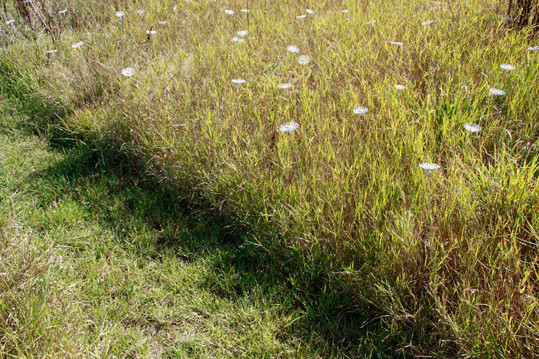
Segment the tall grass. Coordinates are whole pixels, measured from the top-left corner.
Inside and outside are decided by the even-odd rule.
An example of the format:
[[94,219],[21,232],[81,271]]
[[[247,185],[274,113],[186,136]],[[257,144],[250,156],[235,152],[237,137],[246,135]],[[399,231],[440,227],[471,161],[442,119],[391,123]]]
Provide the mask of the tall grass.
[[[249,24],[241,2],[176,2],[166,0],[146,2],[116,2],[114,8],[101,1],[98,12],[71,11],[81,25],[63,28],[56,46],[45,32],[35,31],[31,40],[17,33],[20,44],[12,40],[2,49],[1,76],[23,77],[35,95],[70,114],[50,124],[65,132],[95,140],[110,139],[146,159],[160,179],[170,182],[250,229],[269,252],[300,263],[305,283],[343,283],[353,294],[358,308],[376,308],[372,315],[403,343],[398,353],[488,357],[493,356],[533,357],[539,355],[537,292],[538,202],[537,171],[538,97],[539,55],[526,50],[536,39],[523,32],[506,31],[493,0],[438,2],[415,0],[403,2],[320,2],[304,20],[295,17],[305,12],[303,3],[294,1],[250,1]],[[303,181],[299,180],[287,137],[277,135],[280,123],[298,122],[294,143]],[[442,164],[442,169],[432,179],[432,196],[424,196],[427,189],[419,163],[427,161]],[[313,60],[303,67],[285,47],[295,44]],[[468,138],[463,123],[479,123],[484,129],[476,139]],[[230,39],[243,28],[250,32],[239,49]],[[137,70],[128,81],[120,73],[127,65]],[[368,113],[358,118],[352,110],[359,105],[370,108]],[[507,95],[494,98],[488,88],[503,88]],[[508,75],[499,67],[504,62],[517,67]],[[426,256],[423,244],[429,235],[432,255]],[[285,93],[276,85],[290,81],[294,86]],[[79,40],[87,44],[76,52],[70,46]],[[113,15],[117,9],[127,12],[121,22]],[[248,81],[239,87],[230,81],[237,77]],[[53,57],[45,53],[54,45],[60,51]],[[235,9],[235,15],[226,15],[224,9]],[[428,197],[432,203],[434,218],[430,216]],[[150,37],[145,32],[150,29],[158,32]],[[394,84],[407,86],[398,92]]]

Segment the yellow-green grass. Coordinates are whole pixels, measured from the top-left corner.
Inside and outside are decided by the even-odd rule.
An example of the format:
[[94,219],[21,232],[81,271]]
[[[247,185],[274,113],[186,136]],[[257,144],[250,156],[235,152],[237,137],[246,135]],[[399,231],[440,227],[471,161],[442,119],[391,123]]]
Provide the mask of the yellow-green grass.
[[[374,1],[271,2],[250,0],[249,22],[241,10],[247,2],[180,1],[120,2],[105,15],[90,15],[89,25],[64,29],[58,41],[56,56],[44,53],[53,46],[50,36],[37,32],[35,41],[12,41],[2,52],[2,78],[6,92],[46,104],[47,111],[31,108],[40,127],[49,126],[54,133],[97,141],[111,141],[134,157],[144,159],[158,179],[172,184],[189,196],[247,228],[270,255],[297,262],[302,283],[321,283],[353,294],[357,311],[375,308],[371,315],[406,344],[404,352],[440,355],[492,357],[501,356],[538,356],[537,262],[538,218],[537,158],[539,53],[526,50],[539,41],[526,32],[506,31],[495,1],[484,0],[441,2],[412,0],[400,2]],[[285,48],[293,43],[314,60],[303,67]],[[443,167],[430,175],[432,194],[428,193],[426,174],[417,164],[431,161]],[[290,136],[277,131],[280,125],[294,120],[301,127]],[[479,123],[484,130],[469,136],[463,123]],[[232,40],[238,30],[248,30],[245,42],[237,46]],[[137,73],[129,79],[121,75],[122,67],[134,67]],[[515,64],[517,70],[507,73],[498,66],[503,63]],[[504,89],[506,96],[491,96],[488,88]],[[365,105],[370,111],[358,117],[352,110]],[[291,140],[295,147],[303,178],[298,175]],[[285,92],[275,86],[288,81],[294,86]],[[114,15],[115,9],[128,12],[121,22]],[[297,20],[308,6],[316,13]],[[81,49],[70,48],[77,40],[86,42]],[[246,79],[245,85],[232,84],[234,78]],[[148,37],[145,32],[152,27],[158,34]],[[407,86],[404,91],[395,90],[395,83]],[[228,8],[236,10],[231,17],[223,12]],[[431,18],[435,21],[429,26],[420,25]],[[403,42],[404,46],[391,45],[390,41]],[[44,111],[51,120],[41,120]],[[143,16],[134,12],[144,7]]]
[[320,358],[391,357],[392,350],[376,337],[384,333],[360,329],[366,318],[349,318],[335,311],[330,323],[316,317],[332,314],[318,303],[331,300],[332,294],[318,295],[319,301],[311,300],[287,281],[287,266],[265,257],[266,253],[248,242],[248,238],[225,230],[222,222],[207,221],[203,212],[198,214],[187,211],[170,190],[158,185],[133,163],[127,162],[121,153],[92,149],[79,141],[55,150],[46,141],[21,129],[25,118],[13,112],[13,102],[7,101],[0,108],[0,358],[108,358],[112,357],[149,358]]

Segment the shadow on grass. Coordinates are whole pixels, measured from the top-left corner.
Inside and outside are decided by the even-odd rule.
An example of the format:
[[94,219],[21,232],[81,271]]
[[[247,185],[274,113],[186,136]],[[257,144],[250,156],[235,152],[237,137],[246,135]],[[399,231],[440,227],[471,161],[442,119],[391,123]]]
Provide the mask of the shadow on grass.
[[[336,284],[331,287],[328,278],[302,273],[300,264],[293,258],[286,258],[280,253],[273,253],[252,243],[250,234],[230,219],[207,210],[199,204],[195,205],[170,184],[158,183],[147,171],[143,161],[129,156],[110,147],[105,149],[92,148],[81,142],[73,142],[70,146],[54,144],[67,154],[63,160],[52,164],[44,171],[34,175],[51,188],[68,188],[62,195],[84,204],[86,211],[102,225],[114,233],[117,241],[128,243],[133,240],[129,238],[132,228],[150,228],[158,234],[146,243],[129,243],[139,257],[160,258],[160,253],[173,251],[181,260],[190,261],[215,253],[219,253],[204,283],[215,295],[234,300],[246,296],[256,289],[278,305],[287,313],[294,313],[295,319],[283,324],[281,334],[284,340],[289,336],[297,337],[326,356],[351,357],[395,357],[395,343],[382,342],[382,335],[388,334],[380,328],[367,307],[363,309],[352,306],[353,302],[345,289]],[[84,189],[98,187],[100,191],[88,191]]]
[[[247,230],[231,218],[207,209],[212,205],[190,200],[182,191],[167,183],[161,183],[148,172],[143,159],[127,155],[111,139],[89,146],[71,134],[65,134],[55,123],[66,114],[61,107],[50,104],[37,96],[32,96],[24,79],[19,76],[6,76],[15,71],[2,62],[0,79],[9,79],[3,90],[13,101],[12,110],[28,117],[19,124],[22,130],[48,137],[52,148],[67,153],[63,160],[52,164],[44,171],[34,175],[51,188],[68,188],[62,195],[84,204],[89,215],[115,234],[115,238],[137,251],[137,255],[159,259],[163,251],[172,251],[183,260],[192,261],[215,252],[220,253],[204,283],[216,295],[232,299],[248,296],[254,289],[260,290],[287,313],[294,313],[294,319],[284,324],[280,335],[298,337],[326,357],[395,357],[396,342],[382,338],[389,333],[373,317],[375,312],[368,306],[359,309],[350,296],[346,286],[329,279],[326,274],[305,273],[297,259],[284,252],[271,252],[255,244]],[[146,243],[130,243],[130,229],[134,227],[154,229],[158,234]],[[85,190],[96,186],[100,187],[99,193]]]

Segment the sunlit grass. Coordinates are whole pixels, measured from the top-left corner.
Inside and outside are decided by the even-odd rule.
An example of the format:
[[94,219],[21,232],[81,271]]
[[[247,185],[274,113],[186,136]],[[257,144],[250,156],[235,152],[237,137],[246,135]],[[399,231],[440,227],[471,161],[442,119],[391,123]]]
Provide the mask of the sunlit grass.
[[[304,18],[295,18],[306,11],[302,3],[282,0],[265,9],[265,1],[250,1],[249,26],[243,4],[162,1],[144,2],[145,16],[125,16],[120,29],[111,9],[106,15],[93,15],[91,25],[64,29],[54,63],[42,56],[52,45],[46,33],[37,33],[32,49],[37,49],[32,68],[26,63],[25,46],[13,41],[2,55],[2,76],[19,72],[34,93],[70,113],[53,125],[75,135],[118,142],[127,151],[145,156],[155,174],[239,221],[260,238],[260,245],[275,255],[283,251],[302,263],[305,273],[325,273],[328,283],[346,282],[359,307],[366,302],[378,309],[371,318],[380,318],[389,335],[411,345],[403,352],[444,355],[494,356],[498,353],[529,357],[538,356],[537,259],[538,198],[536,153],[539,111],[537,107],[539,66],[534,37],[506,30],[493,1],[445,2],[422,1],[325,3]],[[301,123],[301,130],[293,133],[295,161],[290,161],[287,137],[277,135],[279,125],[288,122]],[[432,192],[416,165],[426,158],[444,167],[433,179]],[[137,82],[118,81],[118,71],[127,63],[137,69]],[[475,123],[482,128],[480,139],[468,140],[462,126]],[[238,43],[229,40],[240,29],[248,29],[249,38],[238,52]],[[433,265],[425,266],[422,251],[427,237]],[[164,19],[169,22],[149,38],[147,31]],[[128,15],[141,7],[126,2],[122,8]],[[78,40],[86,45],[76,51],[69,47]],[[516,69],[501,71],[499,65],[509,63]],[[433,210],[426,211],[425,191]],[[303,180],[297,180],[296,162]],[[245,77],[248,83],[233,83]]]

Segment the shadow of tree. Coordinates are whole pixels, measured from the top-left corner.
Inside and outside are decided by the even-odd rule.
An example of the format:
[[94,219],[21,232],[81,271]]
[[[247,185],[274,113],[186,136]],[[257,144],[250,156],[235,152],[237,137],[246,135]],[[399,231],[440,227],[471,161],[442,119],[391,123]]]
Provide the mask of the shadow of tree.
[[[67,198],[74,199],[83,204],[89,214],[98,214],[96,220],[113,233],[116,241],[129,242],[130,229],[148,227],[159,233],[146,243],[131,243],[138,256],[159,259],[163,251],[175,253],[181,260],[192,261],[216,252],[218,256],[211,262],[213,266],[204,280],[204,286],[216,295],[233,300],[248,296],[255,288],[266,295],[286,312],[302,313],[290,322],[283,324],[281,335],[285,338],[292,335],[321,349],[325,356],[337,357],[395,357],[394,343],[382,341],[382,335],[388,334],[373,317],[372,308],[355,308],[345,285],[333,282],[332,288],[328,284],[329,280],[321,274],[303,273],[297,260],[282,253],[271,252],[257,245],[251,234],[231,219],[208,210],[198,202],[193,202],[170,184],[158,182],[147,170],[144,161],[115,150],[114,146],[100,147],[91,147],[82,142],[63,142],[52,147],[67,154],[63,160],[50,164],[46,170],[33,174],[52,187],[59,186],[68,189],[62,194]],[[99,185],[99,193],[84,190]],[[36,183],[29,177],[26,182]]]

